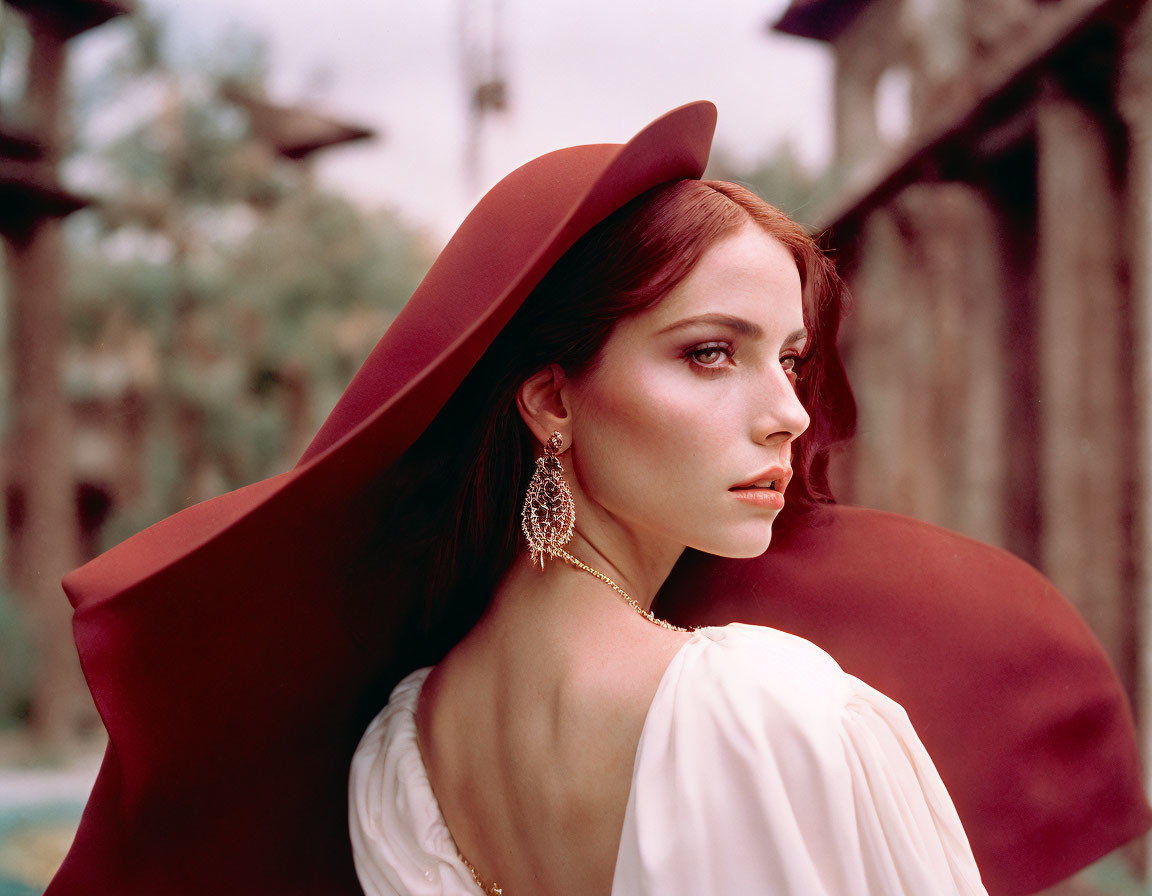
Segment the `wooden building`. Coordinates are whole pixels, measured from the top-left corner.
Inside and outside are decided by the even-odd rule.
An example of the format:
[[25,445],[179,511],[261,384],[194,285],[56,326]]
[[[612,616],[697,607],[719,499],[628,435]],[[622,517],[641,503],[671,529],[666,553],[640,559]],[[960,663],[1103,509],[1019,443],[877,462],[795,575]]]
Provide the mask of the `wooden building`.
[[809,224],[831,230],[830,242],[854,300],[841,340],[860,409],[858,436],[836,470],[844,500],[913,515],[1006,548],[1042,569],[1076,605],[1108,649],[1148,732],[1147,624],[1152,598],[1152,274],[1152,8],[1144,0],[794,0],[774,29],[829,43],[836,63],[834,197]]

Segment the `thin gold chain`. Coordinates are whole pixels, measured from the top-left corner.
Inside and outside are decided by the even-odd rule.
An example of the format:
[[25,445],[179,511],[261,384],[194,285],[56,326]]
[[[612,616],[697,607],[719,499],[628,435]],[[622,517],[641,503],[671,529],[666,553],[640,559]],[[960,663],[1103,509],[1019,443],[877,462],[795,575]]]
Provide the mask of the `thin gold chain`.
[[482,892],[489,896],[502,896],[502,888],[498,887],[494,881],[491,885],[486,885],[480,876],[477,870],[465,856],[460,852],[458,852],[459,858],[472,875],[473,879]]
[[[608,585],[630,606],[640,615],[652,623],[668,630],[687,633],[691,630],[673,624],[656,616],[642,606],[611,578],[585,563],[561,548],[556,553],[570,564],[588,573]],[[459,858],[471,874],[475,883],[486,896],[502,896],[503,891],[496,883],[486,884],[477,870],[462,852],[458,852]]]
[[673,624],[656,616],[649,610],[643,607],[611,578],[585,563],[561,548],[557,553],[570,564],[583,570],[610,586],[629,605],[639,614],[650,622],[666,629],[678,632],[689,632],[690,630]]

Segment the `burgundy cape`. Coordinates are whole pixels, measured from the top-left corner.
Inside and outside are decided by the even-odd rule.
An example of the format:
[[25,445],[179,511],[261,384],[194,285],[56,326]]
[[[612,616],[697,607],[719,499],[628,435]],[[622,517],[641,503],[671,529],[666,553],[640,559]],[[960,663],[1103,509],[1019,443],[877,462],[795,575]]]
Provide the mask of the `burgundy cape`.
[[[66,577],[81,665],[111,741],[73,846],[48,894],[358,893],[347,830],[346,782],[350,758],[365,727],[401,674],[409,603],[401,588],[382,588],[367,605],[355,605],[339,586],[353,549],[373,520],[356,496],[416,439],[545,271],[590,227],[651,186],[703,173],[715,120],[712,104],[694,103],[664,115],[627,143],[566,148],[528,163],[496,186],[469,216],[356,377],[298,465],[287,472],[196,506],[151,527]],[[781,514],[772,548],[760,559],[737,561],[690,554],[674,569],[657,607],[681,623],[757,622],[795,632],[825,648],[843,667],[905,705],[956,804],[990,893],[1028,893],[1050,884],[1147,829],[1152,819],[1142,791],[1131,713],[1104,652],[1070,606],[1034,569],[1000,551],[909,519],[862,509],[830,507],[809,515]]]

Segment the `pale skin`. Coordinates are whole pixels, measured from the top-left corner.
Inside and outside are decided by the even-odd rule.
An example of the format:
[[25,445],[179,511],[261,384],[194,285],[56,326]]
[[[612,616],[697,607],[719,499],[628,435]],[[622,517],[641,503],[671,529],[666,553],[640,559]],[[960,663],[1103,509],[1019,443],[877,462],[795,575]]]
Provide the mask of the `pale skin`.
[[[787,248],[751,222],[709,248],[695,268],[653,308],[617,323],[592,371],[571,379],[555,364],[526,380],[517,394],[521,417],[541,445],[554,430],[563,435],[562,464],[576,504],[576,530],[566,549],[612,578],[646,609],[686,546],[728,557],[756,557],[769,547],[775,510],[730,491],[774,468],[790,469],[792,444],[810,422],[794,390],[795,367],[806,346],[799,272]],[[430,674],[417,709],[418,742],[434,792],[457,845],[488,882],[497,881],[507,896],[610,893],[635,756],[644,718],[666,667],[690,635],[659,628],[641,617],[604,583],[558,559],[547,562],[543,573],[523,553],[502,579],[483,618]]]

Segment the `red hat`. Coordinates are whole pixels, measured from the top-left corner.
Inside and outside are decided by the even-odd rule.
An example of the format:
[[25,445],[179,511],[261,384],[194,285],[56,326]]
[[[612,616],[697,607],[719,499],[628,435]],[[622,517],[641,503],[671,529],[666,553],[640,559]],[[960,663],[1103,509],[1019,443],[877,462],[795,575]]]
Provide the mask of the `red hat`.
[[[370,607],[352,604],[340,588],[351,545],[373,522],[356,496],[416,440],[545,272],[588,229],[652,186],[703,175],[715,121],[711,103],[692,103],[660,117],[627,143],[572,147],[537,158],[502,180],[470,214],[355,378],[296,468],[191,508],[135,536],[65,577],[82,667],[111,740],[71,851],[50,887],[49,894],[255,892],[358,893],[347,830],[346,776],[355,745],[401,671],[395,668],[409,607],[400,588],[374,593]],[[687,557],[670,579],[662,599],[689,621],[767,620],[808,637],[841,659],[847,669],[906,704],[953,795],[991,892],[1023,892],[1068,873],[1149,827],[1130,713],[1104,654],[1070,607],[1020,560],[927,526],[860,510],[829,508],[792,520],[791,533],[756,561]],[[982,691],[963,672],[984,669]],[[917,623],[905,636],[889,620]],[[952,570],[957,552],[966,562],[962,577]],[[1089,830],[1080,824],[1090,810],[1097,823]],[[1047,695],[1045,681],[1058,681],[1058,694]]]

